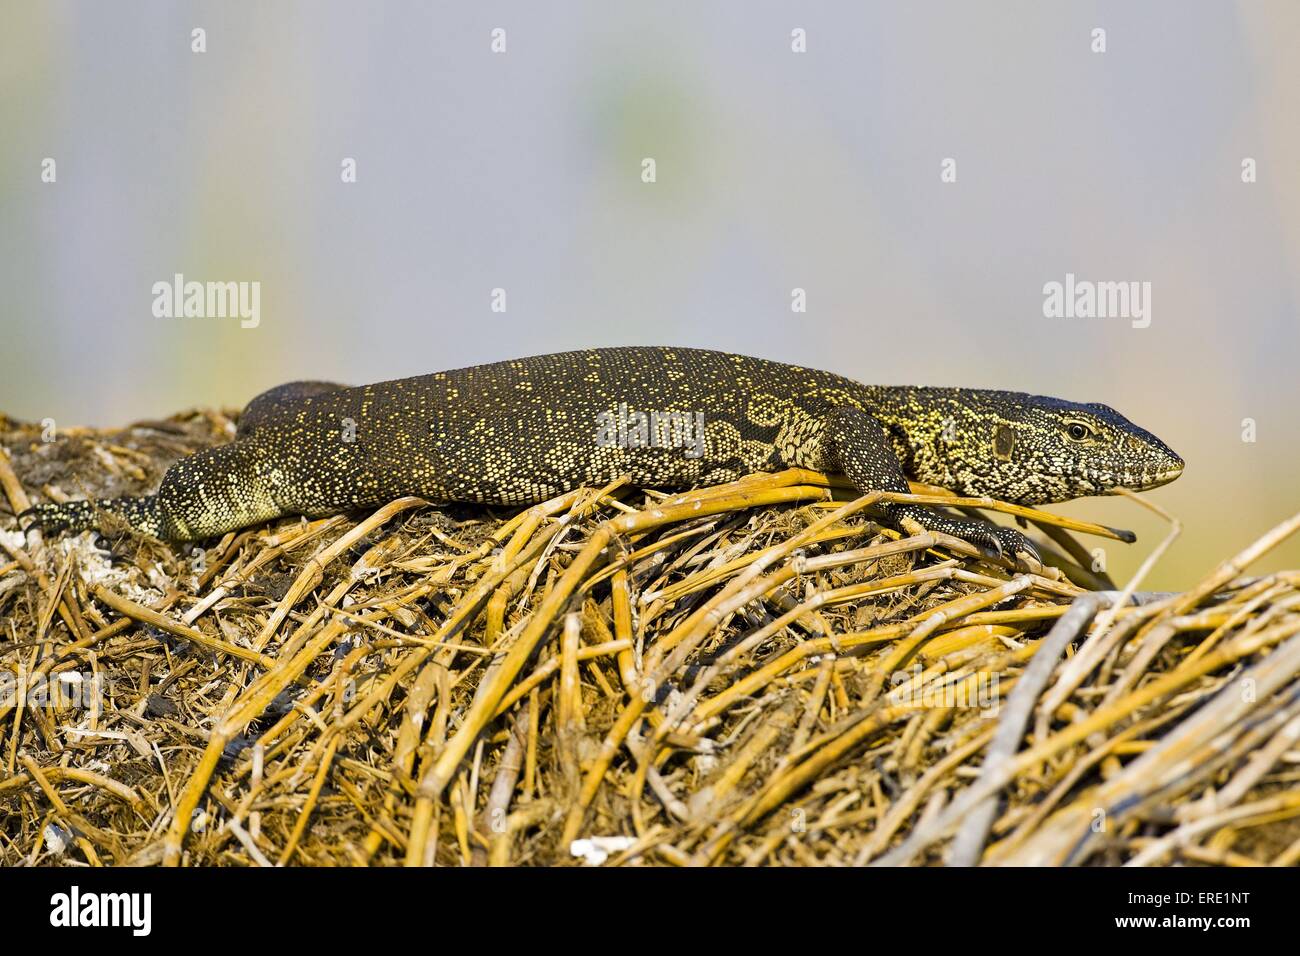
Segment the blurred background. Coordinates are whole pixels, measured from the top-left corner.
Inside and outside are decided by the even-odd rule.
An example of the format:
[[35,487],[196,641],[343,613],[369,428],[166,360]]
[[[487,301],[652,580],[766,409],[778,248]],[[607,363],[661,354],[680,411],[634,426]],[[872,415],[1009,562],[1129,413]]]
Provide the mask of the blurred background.
[[[1163,438],[1188,461],[1183,478],[1149,497],[1182,518],[1186,530],[1148,585],[1180,588],[1297,510],[1300,322],[1300,5],[1290,0],[1204,3],[658,3],[28,2],[0,1],[0,411],[21,419],[110,426],[200,405],[240,406],[260,390],[299,377],[362,383],[540,352],[601,345],[676,344],[723,349],[826,368],[868,382],[1001,387],[1111,404]],[[152,285],[178,273],[192,280],[260,282],[261,324],[245,330],[236,319],[154,317]],[[1151,282],[1151,321],[1044,318],[1043,285],[1069,273],[1086,280]],[[1108,543],[1109,571],[1121,580],[1162,536],[1166,526],[1127,499],[1090,499],[1059,510],[1139,531],[1137,546]],[[1300,566],[1294,540],[1257,567]],[[793,288],[806,289],[807,312],[791,312]],[[1243,159],[1255,160],[1258,182],[1242,183]],[[945,158],[956,160],[957,182],[940,181]],[[643,158],[655,159],[657,182],[642,182]],[[493,289],[506,290],[507,312],[492,311]],[[56,160],[57,182],[42,182],[44,159]],[[192,53],[193,29],[205,31],[206,53]],[[792,52],[793,30],[806,31],[806,53]],[[357,182],[342,182],[342,162],[351,157]],[[1106,52],[1093,53],[1095,28],[1105,29]],[[504,29],[505,53],[492,52],[495,28]],[[1255,442],[1243,441],[1243,419],[1254,420]]]

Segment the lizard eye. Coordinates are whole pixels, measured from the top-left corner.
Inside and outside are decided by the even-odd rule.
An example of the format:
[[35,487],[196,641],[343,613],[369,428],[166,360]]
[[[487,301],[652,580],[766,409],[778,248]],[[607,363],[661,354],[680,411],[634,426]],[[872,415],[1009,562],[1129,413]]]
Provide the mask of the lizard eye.
[[1086,424],[1078,421],[1067,422],[1067,433],[1070,439],[1077,441],[1083,441],[1090,437],[1094,434],[1093,430]]

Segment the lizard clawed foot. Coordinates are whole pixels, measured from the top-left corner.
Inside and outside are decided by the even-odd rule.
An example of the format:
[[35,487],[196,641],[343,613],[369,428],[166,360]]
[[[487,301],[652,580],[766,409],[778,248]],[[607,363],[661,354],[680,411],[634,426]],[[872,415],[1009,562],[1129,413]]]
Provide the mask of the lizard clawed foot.
[[161,538],[164,530],[163,519],[157,496],[105,498],[39,504],[22,512],[18,517],[22,532],[36,529],[50,535],[62,533],[78,533],[93,529],[114,533],[128,529]]
[[18,514],[20,530],[24,535],[33,530],[38,530],[45,534],[57,534],[63,532],[84,530],[94,525],[94,510],[91,502],[82,500],[74,500],[60,503],[55,502],[39,504],[25,510]]
[[992,551],[1000,558],[1005,558],[1017,564],[1021,564],[1033,571],[1040,571],[1043,564],[1041,554],[1031,540],[1024,534],[1014,529],[990,524],[976,531],[961,535],[971,543],[987,548]]
[[892,516],[905,525],[910,522],[922,528],[954,536],[977,548],[992,554],[996,558],[1035,572],[1041,571],[1043,566],[1041,555],[1036,547],[1026,535],[1015,529],[982,521],[955,518],[935,513],[926,509],[904,506],[893,509]]
[[25,535],[31,531],[38,530],[44,533],[57,533],[67,528],[70,524],[69,517],[60,510],[60,505],[56,503],[45,503],[30,507],[21,512],[17,516],[20,531]]

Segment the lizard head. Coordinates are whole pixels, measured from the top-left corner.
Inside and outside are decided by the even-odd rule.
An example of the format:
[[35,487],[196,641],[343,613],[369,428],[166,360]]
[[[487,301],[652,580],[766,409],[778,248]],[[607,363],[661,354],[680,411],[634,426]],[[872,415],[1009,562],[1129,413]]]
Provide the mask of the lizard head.
[[1085,496],[1116,494],[1118,489],[1145,490],[1171,482],[1181,474],[1185,462],[1161,440],[1105,404],[1071,402],[1049,397],[1018,393],[964,391],[957,403],[949,441],[940,435],[941,453],[948,458],[950,487],[962,495],[985,495],[1023,504],[1044,504]]

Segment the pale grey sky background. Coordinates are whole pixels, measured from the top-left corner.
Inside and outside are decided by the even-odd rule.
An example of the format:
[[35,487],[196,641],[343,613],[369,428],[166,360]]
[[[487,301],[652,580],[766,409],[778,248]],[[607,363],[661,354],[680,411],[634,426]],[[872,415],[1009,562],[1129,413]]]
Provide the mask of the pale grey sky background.
[[[1286,0],[1188,3],[472,3],[0,2],[0,409],[18,418],[109,426],[202,404],[238,406],[263,389],[297,377],[366,382],[538,352],[608,344],[655,343],[721,348],[827,368],[865,381],[1005,387],[1111,404],[1164,438],[1189,461],[1184,478],[1151,496],[1188,526],[1153,584],[1180,586],[1297,509],[1300,269],[1300,5]],[[151,287],[179,272],[192,279],[261,282],[261,326],[242,330],[236,320],[154,318]],[[1043,318],[1043,285],[1069,272],[1089,280],[1151,282],[1153,321]],[[1158,540],[1163,527],[1125,500],[1091,500],[1062,510],[1140,530],[1137,547],[1111,547],[1111,571],[1122,576]],[[1295,543],[1261,566],[1300,565]],[[340,182],[342,158],[356,157],[358,183]],[[640,181],[642,157],[656,158],[658,182]],[[793,287],[807,289],[807,313],[790,312]],[[1258,183],[1241,182],[1242,158],[1257,160]],[[508,312],[491,312],[491,289],[507,290]],[[957,183],[939,181],[944,157],[957,160]],[[192,28],[206,29],[207,53],[191,53]],[[43,158],[57,160],[58,183],[41,182]],[[792,29],[807,31],[807,53],[791,52]],[[1257,421],[1257,442],[1242,442],[1242,419]],[[506,30],[507,53],[490,50],[495,27]],[[1107,52],[1091,52],[1095,27],[1106,29]]]

